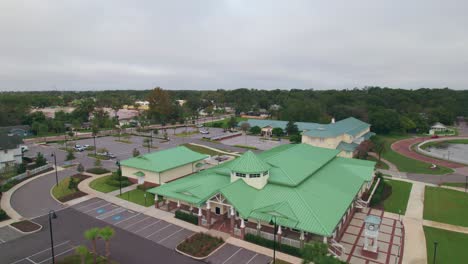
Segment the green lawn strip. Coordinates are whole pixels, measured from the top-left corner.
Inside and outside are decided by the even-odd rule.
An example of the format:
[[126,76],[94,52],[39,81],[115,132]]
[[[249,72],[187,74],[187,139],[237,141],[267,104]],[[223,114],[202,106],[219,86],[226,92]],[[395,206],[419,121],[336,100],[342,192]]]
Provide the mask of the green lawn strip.
[[468,193],[443,188],[426,186],[425,190],[424,211],[424,219],[460,226],[468,227]]
[[[107,176],[101,177],[90,182],[90,187],[95,190],[105,193],[108,193],[120,189],[118,180],[114,179],[112,179],[113,175],[109,175]],[[126,177],[122,177],[122,188],[127,186],[131,184],[127,179]],[[111,182],[114,184],[109,184],[109,182]]]
[[236,147],[243,148],[247,149],[256,150],[259,148],[253,146],[243,145],[237,144],[233,146]]
[[466,184],[464,181],[463,183],[459,182],[455,183],[451,182],[446,182],[448,183],[444,183],[441,185],[445,186],[458,187],[465,188]]
[[[148,193],[142,190],[138,189],[134,189],[134,190],[129,191],[117,196],[118,197],[125,200],[144,206],[148,207],[153,205],[155,196],[151,193]],[[144,194],[146,193],[146,205],[145,203],[145,199]]]
[[184,132],[176,134],[177,137],[188,137],[192,135],[200,133],[197,131],[187,131],[189,132]]
[[181,146],[184,146],[192,150],[193,151],[203,154],[206,154],[212,156],[220,155],[224,155],[224,154],[207,148],[195,145],[192,145],[187,143],[185,144],[181,144]]
[[[225,119],[217,121],[209,122],[202,124],[206,127],[217,127],[213,124],[218,123],[222,123],[222,126],[220,127],[225,127],[227,124],[230,118],[225,118]],[[236,120],[238,124],[244,121],[247,121],[247,118],[237,117],[236,116]]]
[[389,169],[389,165],[386,163],[382,161],[378,161],[378,158],[369,155],[367,158],[367,160],[376,162],[377,163],[376,166],[378,169],[383,169],[387,170]]
[[70,195],[76,192],[76,190],[72,190],[68,188],[70,180],[74,180],[77,181],[77,179],[73,179],[72,177],[67,177],[59,182],[58,187],[56,184],[54,187],[53,186],[52,193],[55,198],[59,199],[68,195]]
[[397,166],[400,171],[405,172],[413,173],[430,174],[438,175],[445,174],[453,172],[453,170],[445,167],[439,166],[436,170],[430,169],[431,164],[417,160],[409,158],[400,154],[396,152],[391,149],[391,144],[396,141],[403,139],[408,138],[408,136],[396,135],[390,135],[384,136],[378,135],[385,141],[385,149],[382,154],[382,158],[387,160]]
[[438,242],[436,259],[436,263],[466,263],[468,259],[468,234],[461,233],[444,230],[426,226],[423,226],[424,230],[426,239],[427,255],[427,259],[428,263],[433,263],[434,253],[434,242]]
[[93,153],[88,153],[87,156],[93,158],[103,160],[109,160],[110,158],[106,156],[102,155],[96,155]]
[[412,186],[412,183],[402,181],[385,179],[385,182],[391,186],[392,186],[392,192],[390,196],[384,202],[384,210],[393,213],[398,213],[401,209],[401,214],[405,214]]

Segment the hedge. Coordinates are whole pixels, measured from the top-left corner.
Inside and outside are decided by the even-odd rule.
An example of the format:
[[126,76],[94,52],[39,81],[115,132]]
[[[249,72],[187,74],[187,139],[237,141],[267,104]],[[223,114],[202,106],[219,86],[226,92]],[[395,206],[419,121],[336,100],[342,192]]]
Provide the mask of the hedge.
[[87,169],[86,172],[94,174],[99,174],[97,175],[104,174],[110,172],[110,171],[104,168],[100,167],[95,167],[93,168]]
[[16,179],[14,179],[10,181],[1,186],[0,187],[0,192],[6,192],[21,181]]
[[176,211],[175,212],[175,217],[181,220],[191,223],[195,225],[198,225],[198,216],[192,215],[188,213],[183,212],[183,211],[178,210]]
[[8,219],[9,219],[9,218],[5,211],[1,209],[0,210],[0,221],[2,221]]
[[[272,240],[266,239],[262,237],[256,235],[250,234],[245,234],[244,238],[245,240],[262,246],[267,247],[272,249],[274,246],[274,241]],[[277,240],[276,244],[276,248],[277,250],[290,255],[296,256],[301,258],[302,257],[302,253],[300,248],[298,248],[284,244],[279,244]]]

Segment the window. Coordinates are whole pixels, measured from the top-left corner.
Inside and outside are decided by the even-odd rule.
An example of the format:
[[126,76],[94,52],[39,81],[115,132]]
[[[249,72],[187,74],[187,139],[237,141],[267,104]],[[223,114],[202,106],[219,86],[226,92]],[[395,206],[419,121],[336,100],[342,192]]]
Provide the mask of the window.
[[249,177],[252,178],[259,178],[260,176],[260,174],[256,173],[258,174],[250,174]]
[[236,173],[236,176],[239,177],[245,178],[246,176],[246,174],[242,173]]

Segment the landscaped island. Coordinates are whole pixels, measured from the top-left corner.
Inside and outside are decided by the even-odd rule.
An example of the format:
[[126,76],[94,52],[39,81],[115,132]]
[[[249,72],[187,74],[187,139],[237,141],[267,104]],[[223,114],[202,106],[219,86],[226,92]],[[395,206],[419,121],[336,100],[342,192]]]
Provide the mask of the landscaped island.
[[200,233],[195,234],[187,239],[177,246],[177,250],[195,258],[202,259],[207,257],[224,243],[223,239],[218,237],[214,237],[209,235],[205,233],[200,232]]

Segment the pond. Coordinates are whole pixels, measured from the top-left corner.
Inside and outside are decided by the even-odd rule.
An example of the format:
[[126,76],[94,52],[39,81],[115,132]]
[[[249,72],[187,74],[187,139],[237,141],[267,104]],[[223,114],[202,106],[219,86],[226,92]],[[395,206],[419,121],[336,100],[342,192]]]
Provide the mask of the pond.
[[431,155],[442,159],[449,160],[466,164],[468,164],[468,144],[440,144],[442,145],[427,148],[426,150],[431,153]]

